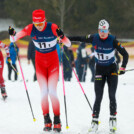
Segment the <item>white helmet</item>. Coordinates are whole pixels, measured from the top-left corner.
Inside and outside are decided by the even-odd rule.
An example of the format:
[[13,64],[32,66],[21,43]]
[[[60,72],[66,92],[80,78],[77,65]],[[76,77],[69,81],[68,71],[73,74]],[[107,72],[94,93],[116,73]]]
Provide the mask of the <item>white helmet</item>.
[[109,23],[104,19],[99,21],[98,29],[107,29],[108,31],[109,27]]

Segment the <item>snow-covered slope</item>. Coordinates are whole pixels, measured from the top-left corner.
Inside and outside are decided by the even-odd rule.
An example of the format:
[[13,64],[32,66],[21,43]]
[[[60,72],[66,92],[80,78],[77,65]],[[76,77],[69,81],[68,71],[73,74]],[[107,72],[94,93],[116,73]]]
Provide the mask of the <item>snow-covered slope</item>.
[[[41,134],[43,127],[43,119],[41,107],[40,102],[40,90],[37,82],[32,82],[33,76],[33,65],[27,65],[26,61],[22,61],[22,66],[26,80],[28,80],[27,85],[28,90],[32,105],[35,117],[37,121],[33,123],[33,120],[28,101],[26,94],[25,88],[23,82],[19,80],[21,80],[21,72],[19,75],[19,79],[17,82],[7,81],[7,68],[6,63],[4,69],[4,75],[6,87],[8,95],[8,98],[5,103],[0,95],[0,134]],[[60,99],[61,110],[62,132],[68,132],[68,134],[77,134],[79,133],[84,134],[87,132],[91,122],[91,116],[92,112],[74,75],[71,82],[65,82],[66,95],[67,109],[69,128],[70,129],[66,130],[66,122],[65,118],[63,90],[61,77],[57,87],[59,99]],[[125,75],[119,76],[119,83],[117,93],[118,114],[117,116],[118,130],[118,134],[134,134],[134,115],[133,117],[134,111],[134,79],[133,81],[134,75],[134,71],[125,73]],[[106,84],[102,103],[101,107],[101,111],[99,120],[100,120],[99,132],[103,133],[108,131],[109,125],[108,123],[109,119],[109,101],[107,89],[107,85]],[[89,100],[92,106],[94,102],[95,97],[94,92],[93,83],[90,82],[91,74],[89,68],[88,71],[85,83],[81,83]],[[127,68],[134,68],[133,62],[131,62]],[[50,113],[52,120],[53,118],[52,109],[51,106]],[[61,71],[60,74],[61,75]]]

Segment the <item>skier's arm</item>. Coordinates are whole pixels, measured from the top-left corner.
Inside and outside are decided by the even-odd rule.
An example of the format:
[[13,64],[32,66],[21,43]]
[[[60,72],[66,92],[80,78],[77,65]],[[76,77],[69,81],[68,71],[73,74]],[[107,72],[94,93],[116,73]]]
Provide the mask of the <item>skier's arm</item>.
[[32,30],[33,24],[30,24],[26,26],[26,27],[16,34],[15,30],[13,29],[15,28],[9,28],[10,40],[11,42],[15,42],[20,39],[26,36],[30,36]]
[[62,42],[63,43],[68,47],[72,46],[71,45],[71,43],[69,39],[65,36],[63,32],[56,24],[52,24],[52,31],[55,36],[60,37],[60,38]]
[[4,48],[6,52],[8,58],[9,57],[10,57],[9,49],[8,48],[4,43],[0,41],[0,47]]
[[119,64],[121,60],[120,61],[120,56],[119,56],[117,51],[116,50],[115,55],[117,64]]
[[124,47],[122,47],[120,43],[115,39],[113,42],[114,48],[116,48],[119,53],[123,56],[123,59],[121,67],[126,68],[126,64],[127,66],[129,56],[127,52]]
[[76,41],[88,43],[92,43],[93,39],[93,35],[88,35],[86,36],[69,36],[68,38],[72,41]]

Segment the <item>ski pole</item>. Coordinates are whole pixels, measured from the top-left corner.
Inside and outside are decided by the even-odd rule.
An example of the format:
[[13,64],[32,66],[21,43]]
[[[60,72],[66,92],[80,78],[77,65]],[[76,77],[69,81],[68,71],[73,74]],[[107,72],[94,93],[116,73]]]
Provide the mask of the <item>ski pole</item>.
[[[124,72],[133,71],[134,71],[134,69],[127,69],[129,70],[124,70]],[[119,73],[118,71],[118,75],[121,75]]]
[[30,107],[33,118],[34,123],[36,120],[34,116],[34,115],[31,103],[30,99],[27,88],[24,76],[23,71],[21,65],[20,60],[18,60],[21,72],[24,84],[27,96]]
[[[23,72],[19,58],[18,53],[17,56],[20,68],[23,80],[25,88],[25,89],[27,96],[29,104],[31,111],[34,123],[36,120],[37,119],[35,119],[32,107],[30,99],[28,92],[28,91],[25,80]],[[14,45],[16,49],[15,48],[17,54],[17,48],[15,42]]]
[[125,70],[125,72],[132,71],[134,71],[134,69],[127,69],[129,70]]
[[[86,95],[85,91],[84,90],[78,78],[78,76],[77,75],[73,68],[71,67],[74,74],[75,74],[75,76],[89,105],[90,109],[92,110],[92,108],[91,105]],[[64,50],[64,51],[65,56],[69,62],[69,59]],[[70,64],[70,63],[69,63]],[[70,65],[71,66],[71,65]]]
[[11,63],[12,62],[8,61],[10,64],[12,68],[17,74],[18,75],[19,74],[17,70],[15,68]]
[[[61,63],[62,77],[63,86],[64,100],[65,109],[66,123],[66,129],[69,129],[67,116],[67,112],[66,99],[65,88],[64,79],[63,68],[63,64],[62,55],[60,53],[61,59]],[[62,53],[63,51],[63,46],[62,48]]]

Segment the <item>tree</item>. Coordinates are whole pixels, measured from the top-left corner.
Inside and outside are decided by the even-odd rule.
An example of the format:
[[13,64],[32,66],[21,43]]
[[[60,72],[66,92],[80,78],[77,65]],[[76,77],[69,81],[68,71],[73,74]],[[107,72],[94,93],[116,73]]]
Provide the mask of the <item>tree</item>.
[[12,19],[13,19],[16,25],[22,27],[30,23],[32,23],[32,11],[38,8],[40,8],[44,9],[44,5],[43,7],[44,3],[43,0],[40,0],[40,2],[36,0],[32,0],[32,3],[31,1],[23,0],[5,0],[4,5],[5,3],[5,9],[7,13],[10,17]]
[[49,0],[44,0],[47,5],[47,8],[52,9],[53,9],[53,13],[57,13],[56,14],[60,19],[60,26],[63,30],[64,26],[64,21],[67,13],[69,13],[71,8],[75,2],[77,0],[71,0],[73,1],[69,2],[66,0],[51,0],[47,1]]

